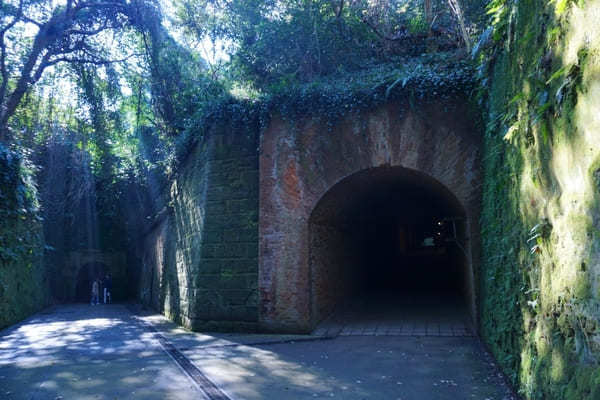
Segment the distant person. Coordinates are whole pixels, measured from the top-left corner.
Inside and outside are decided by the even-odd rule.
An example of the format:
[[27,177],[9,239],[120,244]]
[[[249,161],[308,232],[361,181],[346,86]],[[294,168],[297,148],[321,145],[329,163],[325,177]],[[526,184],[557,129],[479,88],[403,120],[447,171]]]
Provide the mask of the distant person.
[[92,291],[91,304],[92,306],[95,305],[99,304],[99,283],[97,279],[94,279],[93,283],[92,284]]
[[110,275],[111,274],[106,274],[103,285],[104,287],[103,295],[104,299],[104,304],[107,304],[107,300],[108,298],[108,303],[111,303],[112,280],[112,279]]

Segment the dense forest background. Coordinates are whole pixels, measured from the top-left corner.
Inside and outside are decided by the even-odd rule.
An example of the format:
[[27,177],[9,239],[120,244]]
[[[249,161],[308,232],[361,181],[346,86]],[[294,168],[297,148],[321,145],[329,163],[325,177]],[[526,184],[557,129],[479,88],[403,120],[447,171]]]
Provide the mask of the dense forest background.
[[[4,263],[22,262],[22,257],[37,257],[32,266],[44,264],[38,272],[47,278],[52,299],[67,300],[74,296],[61,273],[72,252],[88,250],[126,254],[128,266],[136,263],[132,241],[142,234],[167,204],[160,197],[190,145],[204,134],[202,129],[225,112],[247,118],[248,113],[234,113],[237,106],[261,115],[263,123],[269,118],[269,105],[278,104],[283,94],[327,91],[331,105],[352,86],[382,85],[401,68],[414,68],[407,60],[418,58],[419,67],[447,58],[458,60],[467,56],[484,15],[481,2],[461,4],[454,0],[431,1],[221,0],[158,2],[146,0],[74,1],[19,0],[2,2],[0,18],[0,146],[3,180],[1,200],[0,257]],[[35,239],[13,234],[22,225],[41,227]],[[7,299],[24,289],[4,283]],[[135,278],[122,271],[119,282]],[[129,296],[124,282],[118,297]],[[301,113],[303,105],[295,104],[290,111]],[[29,290],[39,294],[45,289],[37,286]],[[43,255],[39,254],[39,241],[43,242]]]

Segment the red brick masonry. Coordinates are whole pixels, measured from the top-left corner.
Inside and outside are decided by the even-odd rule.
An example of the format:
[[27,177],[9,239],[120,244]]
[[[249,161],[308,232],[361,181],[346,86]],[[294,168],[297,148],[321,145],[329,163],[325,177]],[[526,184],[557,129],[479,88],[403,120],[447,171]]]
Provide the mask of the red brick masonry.
[[467,297],[474,317],[477,297],[475,286],[479,253],[480,172],[480,134],[469,119],[467,107],[453,102],[415,106],[409,110],[407,105],[389,104],[373,111],[350,114],[329,129],[324,119],[308,118],[292,125],[276,117],[261,138],[259,168],[259,268],[260,324],[263,329],[285,331],[310,330],[316,321],[311,315],[311,276],[309,262],[309,218],[321,198],[338,182],[358,172],[380,167],[400,167],[423,174],[447,188],[461,205],[466,215],[468,265],[467,278]]

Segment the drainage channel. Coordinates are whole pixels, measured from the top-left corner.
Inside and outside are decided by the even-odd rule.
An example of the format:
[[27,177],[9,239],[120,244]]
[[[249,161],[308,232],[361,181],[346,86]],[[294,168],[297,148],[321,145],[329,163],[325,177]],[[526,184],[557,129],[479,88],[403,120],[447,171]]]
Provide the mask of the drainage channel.
[[221,389],[204,374],[184,355],[155,328],[152,324],[145,321],[134,315],[133,316],[134,320],[147,331],[153,334],[154,338],[157,339],[163,349],[191,379],[195,384],[199,390],[205,394],[208,400],[233,400],[227,395]]

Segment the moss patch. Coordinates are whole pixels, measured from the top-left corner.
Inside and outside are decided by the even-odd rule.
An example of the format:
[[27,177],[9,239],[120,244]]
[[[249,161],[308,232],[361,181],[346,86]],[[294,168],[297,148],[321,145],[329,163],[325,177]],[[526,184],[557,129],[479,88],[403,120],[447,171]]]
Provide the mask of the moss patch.
[[578,4],[568,0],[558,2],[497,0],[491,3],[490,9],[495,27],[495,43],[480,60],[480,71],[492,79],[482,81],[481,100],[487,104],[484,167],[484,188],[482,217],[481,332],[506,373],[526,399],[591,399],[598,395],[599,354],[593,338],[598,337],[599,302],[598,278],[600,271],[600,238],[598,234],[598,162],[600,150],[597,134],[600,130],[600,85],[598,81],[600,35],[593,35],[599,26],[593,19],[600,11],[600,0]]
[[306,117],[317,116],[325,121],[328,126],[332,127],[346,115],[360,111],[371,110],[391,101],[402,103],[409,107],[417,103],[421,104],[442,99],[457,98],[463,100],[476,87],[472,63],[459,59],[453,53],[433,53],[417,57],[401,58],[382,64],[368,65],[358,71],[336,73],[305,84],[289,85],[269,93],[263,93],[251,99],[228,96],[217,99],[214,104],[200,110],[189,121],[188,127],[176,140],[177,155],[174,160],[181,164],[195,144],[210,134],[216,124],[227,127],[230,132],[249,132],[249,128],[259,130],[267,127],[274,114],[286,121],[293,123]]
[[42,257],[44,248],[41,220],[38,215],[37,202],[37,195],[31,179],[32,173],[24,159],[18,153],[0,145],[0,329],[10,325],[28,316],[48,304],[49,300],[49,292],[46,278],[43,269]]

